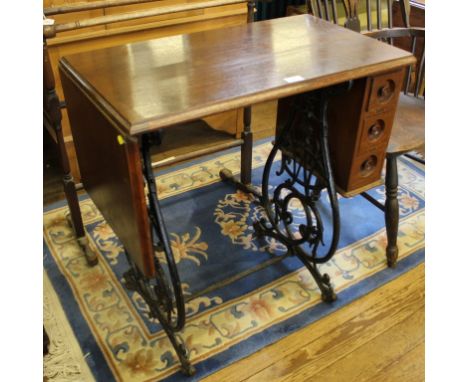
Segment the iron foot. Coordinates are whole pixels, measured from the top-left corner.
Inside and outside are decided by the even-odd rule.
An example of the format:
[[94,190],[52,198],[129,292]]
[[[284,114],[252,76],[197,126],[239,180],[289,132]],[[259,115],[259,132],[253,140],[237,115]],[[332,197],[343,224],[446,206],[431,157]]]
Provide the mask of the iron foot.
[[192,376],[194,375],[196,371],[195,367],[191,364],[188,357],[188,353],[184,345],[180,344],[178,346],[177,352],[179,359],[181,363],[181,370],[184,375],[188,376]]
[[329,303],[334,302],[337,298],[337,296],[333,289],[332,285],[331,284],[329,275],[325,273],[321,277],[322,285],[319,285],[320,288],[322,293],[321,295],[322,301]]

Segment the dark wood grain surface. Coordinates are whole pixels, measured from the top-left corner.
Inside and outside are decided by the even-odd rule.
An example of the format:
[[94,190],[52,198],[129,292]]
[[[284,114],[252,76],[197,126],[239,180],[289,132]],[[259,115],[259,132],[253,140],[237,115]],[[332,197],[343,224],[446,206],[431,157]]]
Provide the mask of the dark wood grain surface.
[[62,59],[60,65],[62,70],[70,74],[93,102],[128,135],[134,135],[213,114],[219,112],[307,91],[397,68],[411,63],[415,60],[409,53],[308,15],[300,15],[235,27],[169,37],[68,56]]
[[118,142],[119,133],[103,115],[97,107],[92,103],[66,74],[61,73],[63,87],[66,100],[84,186],[87,191],[107,222],[112,228],[129,254],[143,273],[149,277],[154,275],[153,250],[151,240],[151,233],[145,198],[139,146],[137,139]]

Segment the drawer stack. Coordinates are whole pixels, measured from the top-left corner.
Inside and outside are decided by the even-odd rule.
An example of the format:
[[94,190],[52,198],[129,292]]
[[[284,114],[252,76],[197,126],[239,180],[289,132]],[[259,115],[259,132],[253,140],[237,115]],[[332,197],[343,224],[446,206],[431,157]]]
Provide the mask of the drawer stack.
[[[393,121],[403,80],[404,71],[398,70],[355,80],[351,90],[331,99],[329,107],[329,139],[331,160],[336,184],[339,192],[344,196],[353,196],[379,184],[386,153],[386,149],[390,138]],[[278,107],[277,132],[281,131],[290,113],[292,105],[300,100],[299,95],[279,100]],[[303,132],[296,131],[293,136],[302,142],[297,142],[297,146],[301,146],[304,140],[305,128],[299,125],[295,127]],[[291,154],[295,151],[292,147]]]
[[[344,142],[338,145],[350,145],[349,152],[354,154],[341,160],[349,160],[351,165],[348,171],[340,175],[340,181],[338,185],[344,195],[347,196],[361,192],[371,187],[380,181],[383,165],[385,160],[386,150],[390,137],[394,117],[403,80],[403,71],[398,71],[367,78],[360,117],[356,126],[342,124],[338,125],[331,125],[330,129],[334,135],[338,129],[338,136],[334,140],[335,145],[340,136],[339,129],[357,129],[355,142]],[[340,150],[333,149],[332,158],[342,155]]]

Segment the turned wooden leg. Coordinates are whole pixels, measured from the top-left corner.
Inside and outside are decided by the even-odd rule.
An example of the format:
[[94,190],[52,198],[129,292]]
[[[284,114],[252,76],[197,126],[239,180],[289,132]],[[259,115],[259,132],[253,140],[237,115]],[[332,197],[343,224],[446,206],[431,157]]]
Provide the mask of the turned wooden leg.
[[387,263],[389,267],[395,267],[398,256],[398,250],[397,241],[399,221],[399,205],[397,197],[398,183],[397,156],[393,155],[387,155],[386,170],[385,183],[386,189],[385,218],[387,238],[387,246],[386,251]]
[[244,108],[244,117],[243,115],[244,129],[242,135],[243,143],[241,147],[241,172],[240,179],[243,184],[251,184],[252,162],[253,138],[251,130],[251,107],[249,106]]
[[90,250],[83,223],[77,194],[74,181],[71,174],[69,160],[67,155],[61,121],[62,121],[61,106],[55,88],[55,81],[51,65],[46,39],[44,37],[43,44],[44,95],[44,108],[47,112],[48,117],[47,119],[55,131],[59,154],[60,163],[63,174],[62,180],[67,201],[70,213],[70,222],[72,226],[89,265],[95,265],[98,260],[96,254]]
[[73,177],[71,174],[68,156],[66,152],[63,134],[61,127],[61,124],[56,124],[55,129],[56,133],[60,159],[63,175],[62,181],[63,181],[64,190],[70,213],[70,222],[75,232],[79,244],[84,252],[87,263],[91,266],[97,265],[98,259],[96,255],[90,248],[83,223],[81,211]]

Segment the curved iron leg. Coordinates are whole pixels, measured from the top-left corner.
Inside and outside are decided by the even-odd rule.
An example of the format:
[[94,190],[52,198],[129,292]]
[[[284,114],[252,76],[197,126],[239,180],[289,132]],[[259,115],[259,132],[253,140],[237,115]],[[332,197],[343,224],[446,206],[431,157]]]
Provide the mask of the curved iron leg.
[[179,359],[183,374],[192,375],[196,372],[189,360],[189,354],[183,342],[177,338],[176,333],[184,328],[186,315],[185,308],[185,303],[180,280],[167,231],[165,225],[160,204],[158,198],[155,180],[151,165],[150,146],[159,142],[159,137],[146,135],[141,138],[141,150],[143,161],[143,173],[148,189],[148,212],[152,228],[151,233],[155,250],[164,253],[169,274],[167,278],[158,256],[154,256],[156,276],[151,280],[143,276],[126,251],[127,259],[132,268],[124,276],[127,288],[140,294],[147,304],[153,317],[157,319],[170,340]]
[[159,300],[149,280],[142,275],[130,258],[127,252],[126,253],[127,259],[131,266],[131,269],[124,274],[125,285],[127,289],[135,291],[141,295],[149,307],[151,316],[159,321],[162,327],[169,339],[181,364],[181,369],[184,374],[190,376],[195,375],[195,369],[189,360],[189,355],[184,343],[177,338],[173,325],[168,321],[164,311],[163,303]]
[[399,221],[399,205],[397,197],[398,183],[397,156],[393,155],[387,155],[385,185],[386,192],[385,211],[385,219],[387,238],[387,246],[386,251],[387,263],[389,267],[394,268],[398,257],[398,250],[397,241]]
[[321,274],[318,268],[317,264],[312,262],[305,257],[299,253],[296,253],[296,255],[303,263],[312,275],[318,286],[321,292],[322,301],[327,302],[332,302],[336,300],[337,296],[331,284],[331,279],[327,273]]

